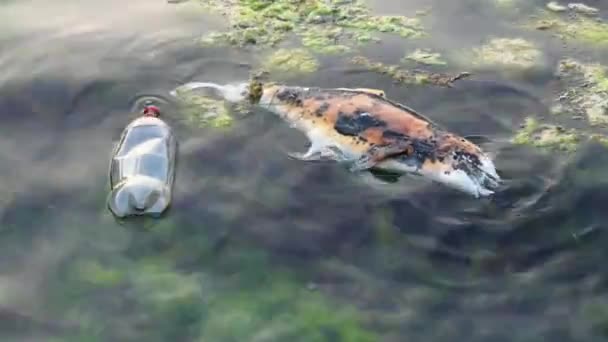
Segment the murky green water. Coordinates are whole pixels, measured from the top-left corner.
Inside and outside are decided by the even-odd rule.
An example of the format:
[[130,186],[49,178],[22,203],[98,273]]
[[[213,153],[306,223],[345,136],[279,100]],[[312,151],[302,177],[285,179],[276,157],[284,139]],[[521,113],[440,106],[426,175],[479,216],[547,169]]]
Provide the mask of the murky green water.
[[494,37],[525,38],[541,46],[543,60],[524,72],[507,72],[500,66],[477,68],[471,78],[456,82],[452,88],[420,84],[397,84],[390,78],[348,63],[346,56],[320,56],[318,72],[284,78],[287,83],[328,87],[363,87],[384,89],[388,96],[420,111],[459,134],[482,134],[492,139],[484,148],[496,155],[496,165],[508,184],[494,198],[478,200],[440,186],[404,177],[398,184],[377,187],[333,164],[304,163],[289,159],[285,152],[305,150],[305,137],[262,110],[238,117],[230,128],[195,127],[174,111],[165,116],[179,134],[180,152],[173,207],[162,220],[115,221],[105,207],[109,154],[123,127],[134,118],[131,108],[140,95],[163,94],[187,81],[234,82],[245,80],[263,57],[254,49],[203,47],[196,41],[210,29],[220,29],[226,22],[194,6],[142,1],[58,1],[53,4],[35,0],[0,4],[0,71],[0,332],[3,341],[590,341],[608,339],[608,292],[605,262],[608,150],[600,144],[583,144],[572,154],[510,143],[526,117],[531,115],[554,123],[605,134],[604,126],[589,128],[583,121],[550,113],[551,100],[559,95],[554,74],[557,62],[568,56],[607,65],[608,55],[603,47],[553,38],[547,31],[521,28],[515,23],[545,4],[539,1],[500,7],[490,0],[429,1],[377,0],[369,3],[378,14],[410,14],[431,7],[423,21],[428,37],[413,40],[384,35],[382,44],[363,47],[355,54],[392,65],[417,48],[431,48],[450,60],[447,66],[422,66],[433,72],[471,71],[457,51],[470,51]]

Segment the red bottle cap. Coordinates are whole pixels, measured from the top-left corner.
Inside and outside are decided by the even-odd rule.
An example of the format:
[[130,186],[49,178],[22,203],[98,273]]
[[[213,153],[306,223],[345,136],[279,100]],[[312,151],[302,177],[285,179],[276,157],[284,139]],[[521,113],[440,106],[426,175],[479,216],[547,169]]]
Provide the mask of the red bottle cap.
[[160,115],[160,110],[157,106],[151,105],[149,105],[145,107],[142,112],[143,116],[159,117]]

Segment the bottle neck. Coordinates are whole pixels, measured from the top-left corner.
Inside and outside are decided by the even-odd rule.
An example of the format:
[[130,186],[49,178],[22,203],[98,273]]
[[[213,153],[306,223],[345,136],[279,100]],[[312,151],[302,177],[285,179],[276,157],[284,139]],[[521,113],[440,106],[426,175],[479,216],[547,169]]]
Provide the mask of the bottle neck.
[[156,118],[160,116],[160,109],[157,107],[153,105],[147,105],[142,111],[142,115],[145,117],[154,117]]

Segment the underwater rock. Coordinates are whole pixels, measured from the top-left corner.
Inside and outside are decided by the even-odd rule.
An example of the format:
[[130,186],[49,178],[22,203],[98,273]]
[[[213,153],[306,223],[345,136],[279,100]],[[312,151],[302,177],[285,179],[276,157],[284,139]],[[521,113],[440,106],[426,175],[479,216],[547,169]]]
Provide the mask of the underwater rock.
[[529,69],[542,63],[542,52],[533,44],[521,38],[493,38],[483,46],[473,49],[472,60],[473,65],[479,67],[502,67],[524,69]]
[[430,84],[438,86],[451,87],[453,82],[470,76],[468,72],[463,72],[457,75],[453,75],[440,73],[432,73],[417,69],[411,70],[401,68],[396,65],[388,65],[378,62],[372,62],[367,57],[358,56],[351,59],[352,64],[363,66],[367,70],[390,76],[396,83],[411,84]]
[[414,61],[418,63],[429,65],[447,65],[447,63],[442,59],[440,54],[432,52],[426,49],[416,49],[415,51],[405,56],[402,61],[405,62],[409,60]]
[[574,130],[567,130],[560,126],[545,124],[541,124],[535,119],[531,117],[528,117],[520,130],[512,140],[514,144],[527,145],[554,150],[560,150],[570,152],[576,149],[581,139],[578,133]]
[[313,55],[309,53],[306,49],[297,48],[295,49],[280,49],[270,55],[262,66],[264,70],[271,72],[275,71],[300,74],[303,73],[310,73],[315,71],[319,68],[319,63]]

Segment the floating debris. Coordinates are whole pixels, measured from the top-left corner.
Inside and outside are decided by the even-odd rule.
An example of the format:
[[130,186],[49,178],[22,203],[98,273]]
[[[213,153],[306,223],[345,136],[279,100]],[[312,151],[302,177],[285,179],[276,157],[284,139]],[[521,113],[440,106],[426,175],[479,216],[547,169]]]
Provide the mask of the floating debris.
[[473,48],[473,65],[480,67],[490,67],[501,66],[505,67],[527,69],[541,64],[542,60],[542,52],[535,46],[531,43],[521,38],[494,38],[484,45],[478,48]]
[[560,126],[539,123],[534,117],[528,117],[520,130],[512,140],[514,144],[527,145],[554,150],[560,150],[570,152],[576,150],[578,144],[581,140],[579,134],[574,130],[567,130]]
[[409,70],[401,68],[397,65],[388,65],[378,62],[372,62],[367,57],[358,56],[351,59],[351,63],[362,66],[368,70],[387,75],[394,79],[396,83],[413,84],[430,84],[439,86],[450,87],[452,86],[453,82],[470,76],[469,72],[463,72],[457,75],[453,75],[438,73],[431,73],[421,70]]
[[295,49],[280,49],[270,55],[263,65],[263,69],[269,72],[275,71],[299,74],[315,72],[320,65],[313,55],[309,53],[306,49],[298,48]]
[[572,3],[568,4],[568,9],[575,11],[575,12],[587,15],[595,15],[599,13],[599,11],[597,8],[591,7],[582,3]]
[[556,2],[556,1],[552,1],[548,3],[547,2],[546,8],[554,12],[563,12],[567,10],[567,7]]
[[516,1],[514,0],[494,0],[495,4],[501,7],[512,7],[514,6]]
[[409,60],[414,61],[418,63],[429,65],[447,65],[447,63],[442,59],[440,54],[431,52],[425,49],[416,49],[415,51],[405,56],[402,61],[405,62]]

